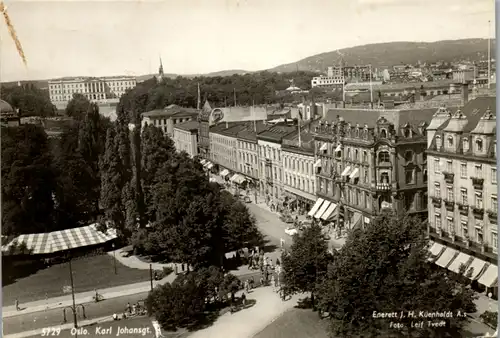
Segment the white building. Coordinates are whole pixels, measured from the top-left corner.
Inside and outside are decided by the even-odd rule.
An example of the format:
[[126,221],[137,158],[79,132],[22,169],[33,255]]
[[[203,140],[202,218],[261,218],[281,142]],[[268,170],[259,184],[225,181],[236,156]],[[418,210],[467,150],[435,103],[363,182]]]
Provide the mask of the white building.
[[53,104],[57,104],[66,103],[71,100],[74,94],[78,93],[83,95],[93,102],[106,102],[109,100],[118,100],[127,90],[135,87],[137,82],[135,77],[125,76],[120,76],[118,77],[90,78],[66,78],[51,80],[49,82],[49,91],[50,99]]
[[199,123],[196,121],[188,121],[176,125],[173,129],[173,140],[177,151],[181,152],[184,151],[192,158],[198,155],[198,131]]

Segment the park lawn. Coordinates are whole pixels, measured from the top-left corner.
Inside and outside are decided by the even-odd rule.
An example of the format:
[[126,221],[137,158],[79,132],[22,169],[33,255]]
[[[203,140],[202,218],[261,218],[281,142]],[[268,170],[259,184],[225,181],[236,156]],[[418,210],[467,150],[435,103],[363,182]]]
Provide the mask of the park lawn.
[[[87,257],[73,260],[72,264],[75,293],[90,291],[96,289],[101,290],[105,288],[140,282],[149,281],[149,270],[135,269],[127,267],[116,261],[117,274],[114,273],[114,267],[113,256],[106,254]],[[19,279],[13,283],[2,287],[3,301],[4,306],[13,305],[16,298],[22,303],[33,301],[42,300],[46,298],[68,295],[63,292],[63,287],[71,285],[70,280],[69,267],[69,263],[62,263],[40,270],[33,274],[23,278]]]

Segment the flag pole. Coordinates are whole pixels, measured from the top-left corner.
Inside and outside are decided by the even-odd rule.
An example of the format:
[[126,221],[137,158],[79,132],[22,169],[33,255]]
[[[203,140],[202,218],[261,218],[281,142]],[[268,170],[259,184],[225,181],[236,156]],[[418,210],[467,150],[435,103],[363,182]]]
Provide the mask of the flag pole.
[[488,89],[490,89],[491,77],[491,43],[490,39],[491,35],[491,22],[492,21],[488,20]]
[[373,103],[373,94],[372,77],[372,66],[370,63],[369,67],[370,77],[370,93],[371,103]]
[[254,100],[252,100],[252,108],[253,122],[254,130],[255,134],[257,132],[256,123],[255,113],[254,104]]

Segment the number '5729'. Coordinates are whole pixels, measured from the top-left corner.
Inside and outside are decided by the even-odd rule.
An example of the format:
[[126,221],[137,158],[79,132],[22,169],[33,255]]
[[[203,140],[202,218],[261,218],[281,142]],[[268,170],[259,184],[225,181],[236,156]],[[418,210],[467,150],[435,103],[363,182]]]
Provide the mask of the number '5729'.
[[44,328],[43,327],[41,336],[59,336],[61,332],[61,328],[50,327],[48,328]]

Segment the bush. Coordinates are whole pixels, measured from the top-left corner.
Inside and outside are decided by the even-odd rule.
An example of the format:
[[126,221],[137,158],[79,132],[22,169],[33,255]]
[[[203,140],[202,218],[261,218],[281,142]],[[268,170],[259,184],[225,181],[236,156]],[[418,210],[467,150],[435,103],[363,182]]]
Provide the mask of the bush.
[[495,329],[497,328],[498,320],[498,312],[485,311],[485,312],[480,315],[480,319],[487,325]]
[[159,279],[162,279],[169,275],[173,272],[173,269],[169,266],[165,267],[163,267],[163,270],[154,270],[154,274],[156,277],[157,275]]

